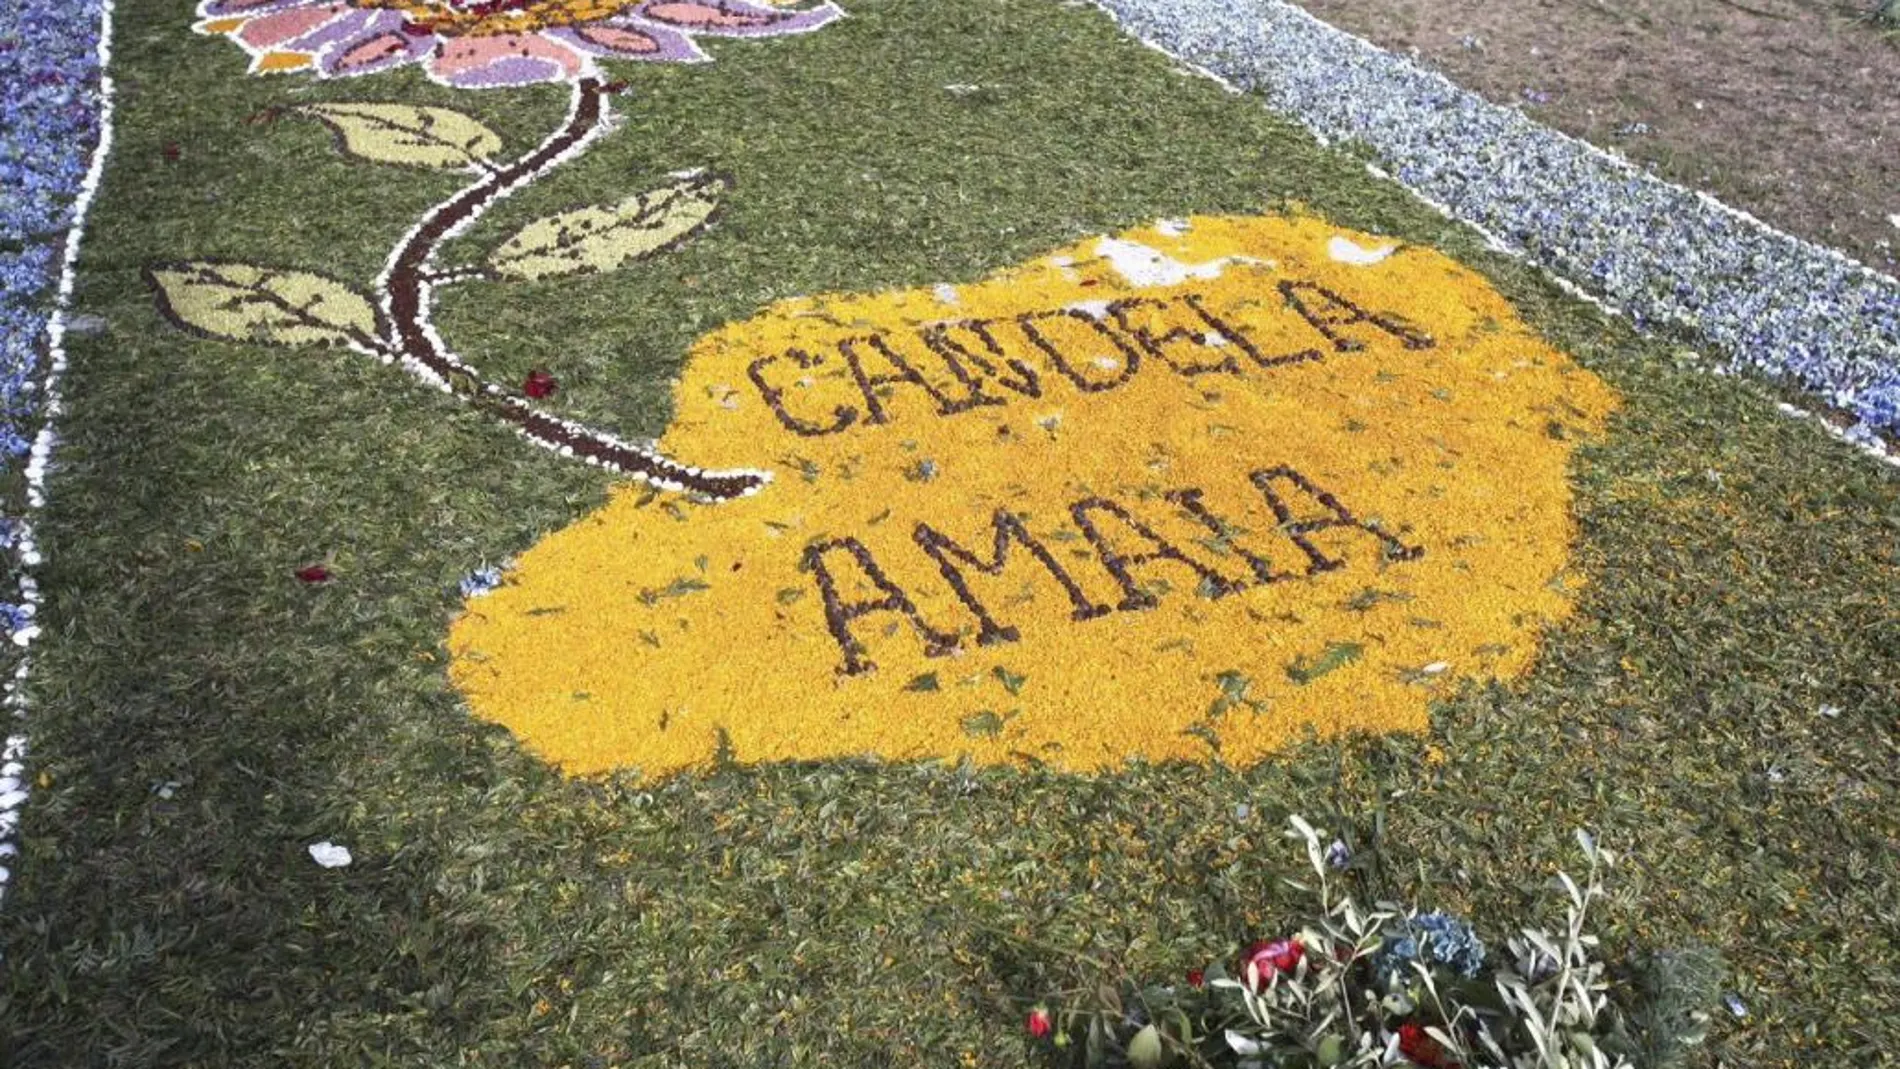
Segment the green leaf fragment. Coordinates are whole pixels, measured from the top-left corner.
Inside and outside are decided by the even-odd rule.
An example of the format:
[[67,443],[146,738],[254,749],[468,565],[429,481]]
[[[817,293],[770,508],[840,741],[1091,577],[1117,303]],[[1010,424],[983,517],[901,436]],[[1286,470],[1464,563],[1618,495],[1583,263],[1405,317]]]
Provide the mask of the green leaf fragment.
[[1210,725],[1202,723],[1191,725],[1184,729],[1182,733],[1199,739],[1203,742],[1215,753],[1219,753],[1221,746],[1219,735]]
[[1012,673],[1002,666],[995,666],[992,673],[1003,685],[1009,694],[1013,696],[1018,695],[1027,678],[1023,675]]
[[972,715],[962,718],[960,725],[965,734],[973,738],[994,738],[999,736],[1007,723],[1016,717],[1018,710],[1001,715],[989,710],[984,710]]
[[1257,713],[1265,711],[1266,705],[1263,701],[1248,697],[1251,684],[1250,678],[1237,670],[1230,669],[1217,674],[1215,679],[1220,692],[1211,703],[1207,714],[1210,719],[1218,719],[1226,713],[1238,707],[1245,707]]
[[1132,1069],[1159,1069],[1165,1063],[1166,1053],[1160,1032],[1151,1022],[1142,1028],[1129,1040],[1127,1047],[1127,1060]]
[[691,593],[709,590],[711,585],[702,580],[690,577],[679,577],[671,581],[666,587],[658,589],[648,588],[640,591],[639,600],[649,608],[664,599],[681,597]]
[[1302,657],[1289,664],[1286,670],[1289,677],[1298,684],[1305,685],[1324,675],[1357,661],[1364,654],[1363,644],[1348,642],[1333,642],[1328,644],[1318,657],[1311,660]]
[[1413,595],[1400,591],[1389,591],[1367,586],[1341,604],[1350,611],[1363,613],[1383,603],[1401,603],[1413,600]]

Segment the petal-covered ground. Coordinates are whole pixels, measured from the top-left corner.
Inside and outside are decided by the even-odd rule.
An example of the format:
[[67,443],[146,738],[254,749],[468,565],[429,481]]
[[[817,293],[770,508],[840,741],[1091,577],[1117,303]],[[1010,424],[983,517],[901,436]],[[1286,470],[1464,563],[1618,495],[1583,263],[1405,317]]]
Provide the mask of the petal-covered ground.
[[[1893,284],[1639,176],[1276,5],[1112,4],[1125,26],[1081,5],[864,0],[848,5],[582,0],[127,1],[111,12],[112,140],[96,204],[80,196],[102,110],[92,8],[29,4],[0,18],[6,97],[6,336],[16,518],[47,504],[13,552],[8,632],[35,656],[0,772],[0,1003],[6,1064],[1023,1065],[1025,1008],[1108,965],[1162,978],[1272,935],[1307,906],[1280,829],[1297,812],[1340,832],[1362,891],[1473,917],[1491,934],[1549,919],[1544,885],[1579,827],[1626,856],[1594,921],[1619,962],[1708,948],[1725,959],[1703,1064],[1877,1064],[1893,1046],[1900,797],[1892,756],[1900,679],[1900,492],[1882,446],[1892,390]],[[1861,421],[1857,447],[1788,414],[1798,381]],[[1489,242],[1365,167],[1365,148],[1406,183],[1492,230]],[[1231,95],[1127,34],[1134,30],[1263,94]],[[59,281],[73,207],[90,208],[78,273]],[[1696,351],[1781,378],[1711,375]],[[1630,307],[1656,337],[1572,292]],[[1363,147],[1330,152],[1294,121]]]

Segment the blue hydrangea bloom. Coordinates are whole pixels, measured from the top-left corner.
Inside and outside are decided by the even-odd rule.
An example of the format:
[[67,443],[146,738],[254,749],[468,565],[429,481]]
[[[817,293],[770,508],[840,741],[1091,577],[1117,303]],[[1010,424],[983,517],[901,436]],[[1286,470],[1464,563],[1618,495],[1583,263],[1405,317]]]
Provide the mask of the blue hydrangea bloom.
[[1431,912],[1414,917],[1404,927],[1402,933],[1389,936],[1373,957],[1373,966],[1381,984],[1386,983],[1395,977],[1408,977],[1414,962],[1443,966],[1467,979],[1475,977],[1482,967],[1485,957],[1485,946],[1468,924],[1443,912]]
[[61,249],[99,131],[97,48],[101,9],[100,1],[22,0],[0,6],[0,190],[0,328],[0,468],[13,467],[28,452],[35,414],[28,384],[37,377],[40,353],[56,286]]
[[1485,946],[1468,924],[1442,912],[1431,912],[1414,918],[1411,926],[1425,937],[1427,949],[1432,960],[1449,968],[1466,978],[1476,977],[1485,960]]
[[1378,985],[1382,988],[1389,988],[1395,980],[1406,980],[1412,976],[1411,964],[1417,961],[1419,947],[1416,939],[1409,936],[1388,936],[1371,958],[1371,962]]

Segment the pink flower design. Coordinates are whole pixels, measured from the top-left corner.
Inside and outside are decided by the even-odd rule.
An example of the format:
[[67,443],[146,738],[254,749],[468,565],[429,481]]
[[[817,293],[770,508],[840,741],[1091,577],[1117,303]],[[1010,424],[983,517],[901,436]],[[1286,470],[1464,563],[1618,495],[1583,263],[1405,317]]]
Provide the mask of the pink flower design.
[[200,0],[197,30],[229,36],[253,57],[252,73],[310,71],[322,78],[360,76],[419,62],[433,81],[461,88],[496,88],[597,77],[596,59],[703,62],[711,58],[695,43],[695,36],[766,37],[811,31],[843,15],[833,3],[794,8],[744,0]]

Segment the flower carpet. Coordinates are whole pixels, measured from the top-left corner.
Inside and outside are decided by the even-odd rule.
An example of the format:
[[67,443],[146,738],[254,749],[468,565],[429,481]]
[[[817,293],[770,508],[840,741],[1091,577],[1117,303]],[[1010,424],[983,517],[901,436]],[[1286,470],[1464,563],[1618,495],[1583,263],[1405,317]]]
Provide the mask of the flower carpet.
[[[29,5],[0,26],[0,71],[17,84],[0,169],[29,195],[7,203],[5,432],[12,728],[0,772],[0,1016],[7,1064],[1024,1065],[1067,1059],[1043,996],[1096,973],[1177,975],[1294,917],[1304,876],[1281,845],[1288,815],[1318,817],[1339,836],[1312,867],[1347,872],[1367,901],[1409,900],[1443,947],[1476,945],[1456,915],[1530,925],[1576,831],[1624,859],[1591,915],[1621,961],[1722,960],[1709,1064],[1876,1060],[1894,1043],[1900,715],[1900,471],[1893,454],[1900,285],[1459,94],[1281,4],[664,0],[129,0],[107,10]],[[1423,1023],[1394,1021],[1388,1064],[1450,1063]],[[1278,941],[1255,957],[1288,974],[1315,943]]]

